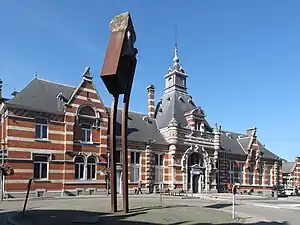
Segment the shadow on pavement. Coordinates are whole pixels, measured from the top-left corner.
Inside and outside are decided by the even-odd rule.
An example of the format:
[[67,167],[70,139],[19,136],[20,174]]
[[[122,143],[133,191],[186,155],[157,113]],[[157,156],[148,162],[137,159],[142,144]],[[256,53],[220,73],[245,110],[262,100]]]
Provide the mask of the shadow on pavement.
[[160,209],[178,208],[189,208],[194,207],[196,206],[184,205],[171,205],[167,206],[157,206],[143,207],[133,208],[129,210],[132,212],[142,212],[151,210]]
[[[151,219],[151,214],[144,212],[132,212],[125,215],[121,212],[114,214],[93,212],[74,210],[31,210],[26,212],[24,218],[20,212],[7,212],[1,213],[1,217],[4,216],[8,219],[8,224],[12,225],[16,224],[21,225],[32,225],[36,224],[51,225],[69,225],[73,224],[84,225],[88,224],[103,225],[109,224],[110,225],[116,225],[121,224],[134,225],[138,224],[143,225],[166,224],[173,225],[182,225],[186,224],[195,225],[210,225],[219,224],[228,225],[235,224],[240,225],[245,224],[244,222],[234,221],[230,221],[223,223],[207,223],[203,222],[197,223],[198,222],[191,223],[191,221],[182,221],[176,222],[160,221],[160,218],[155,218]],[[288,222],[258,222],[256,223],[250,223],[253,225],[288,225]],[[147,215],[147,217],[143,216]]]
[[[216,204],[205,206],[204,205],[205,208],[218,209],[226,208],[227,207],[232,206],[232,204],[222,203],[218,203]],[[235,204],[236,207],[238,204]]]

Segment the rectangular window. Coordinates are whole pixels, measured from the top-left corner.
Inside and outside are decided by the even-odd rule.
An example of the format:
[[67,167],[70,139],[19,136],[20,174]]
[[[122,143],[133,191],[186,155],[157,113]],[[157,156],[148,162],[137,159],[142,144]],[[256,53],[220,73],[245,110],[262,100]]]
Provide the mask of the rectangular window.
[[264,178],[265,174],[264,167],[264,163],[262,163],[260,168],[259,175],[259,185],[264,185]]
[[35,128],[36,134],[36,138],[39,139],[48,139],[48,123],[47,119],[43,118],[36,118],[36,130]]
[[33,157],[34,163],[34,179],[48,179],[48,165],[49,157],[44,155],[36,155]]
[[234,166],[235,162],[233,161],[229,161],[229,182],[230,184],[234,184],[235,182],[235,171]]
[[81,135],[82,133],[81,140],[83,142],[87,142],[87,143],[91,142],[92,137],[91,139],[92,134],[91,129],[91,125],[87,124],[81,124]]
[[249,184],[252,185],[253,185],[254,173],[254,164],[251,164],[249,170]]
[[130,180],[132,182],[137,182],[139,181],[140,169],[140,153],[138,152],[131,152],[131,163]]
[[273,181],[272,183],[272,165],[268,165],[268,184],[269,186],[272,185]]
[[196,120],[195,123],[195,130],[200,131],[201,125],[200,121]]
[[96,177],[96,164],[87,164],[87,179],[95,179]]
[[79,179],[84,179],[84,163],[75,163],[75,179],[81,180]]
[[243,181],[244,175],[244,164],[242,163],[241,162],[239,168],[240,172],[239,170],[240,174],[240,182],[239,180],[240,184],[243,184],[244,180]]
[[164,155],[160,154],[155,154],[155,182],[161,183],[162,182],[163,182],[164,166]]
[[117,149],[116,154],[116,163],[122,163],[122,151],[119,149]]

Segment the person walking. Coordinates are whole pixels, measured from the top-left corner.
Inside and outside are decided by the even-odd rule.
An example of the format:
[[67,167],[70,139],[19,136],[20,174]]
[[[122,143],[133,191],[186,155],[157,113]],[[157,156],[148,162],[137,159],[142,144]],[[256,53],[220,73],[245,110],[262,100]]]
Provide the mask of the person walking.
[[138,186],[138,188],[136,194],[140,194],[139,193],[143,194],[142,189],[142,181],[139,181]]

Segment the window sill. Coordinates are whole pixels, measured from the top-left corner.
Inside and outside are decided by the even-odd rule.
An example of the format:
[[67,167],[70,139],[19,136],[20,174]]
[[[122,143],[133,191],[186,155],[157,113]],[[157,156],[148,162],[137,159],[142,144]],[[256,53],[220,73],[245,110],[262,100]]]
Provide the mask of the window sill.
[[84,145],[94,145],[98,143],[94,142],[86,142],[79,140],[74,140],[74,143],[76,143]]
[[103,180],[67,180],[69,181],[65,181],[64,184],[102,184],[106,182]]
[[34,179],[33,181],[36,183],[50,183],[50,180],[46,179]]
[[51,141],[48,139],[42,139],[36,138],[35,141],[38,142],[44,142],[49,143]]

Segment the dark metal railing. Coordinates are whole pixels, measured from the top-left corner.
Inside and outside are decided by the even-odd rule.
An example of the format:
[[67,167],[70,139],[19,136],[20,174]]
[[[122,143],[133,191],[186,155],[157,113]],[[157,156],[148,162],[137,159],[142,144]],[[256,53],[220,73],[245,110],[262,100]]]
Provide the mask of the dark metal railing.
[[27,185],[27,191],[23,207],[22,216],[24,216],[26,208],[29,195],[30,189],[31,189],[31,185],[33,180],[33,178],[30,178]]

